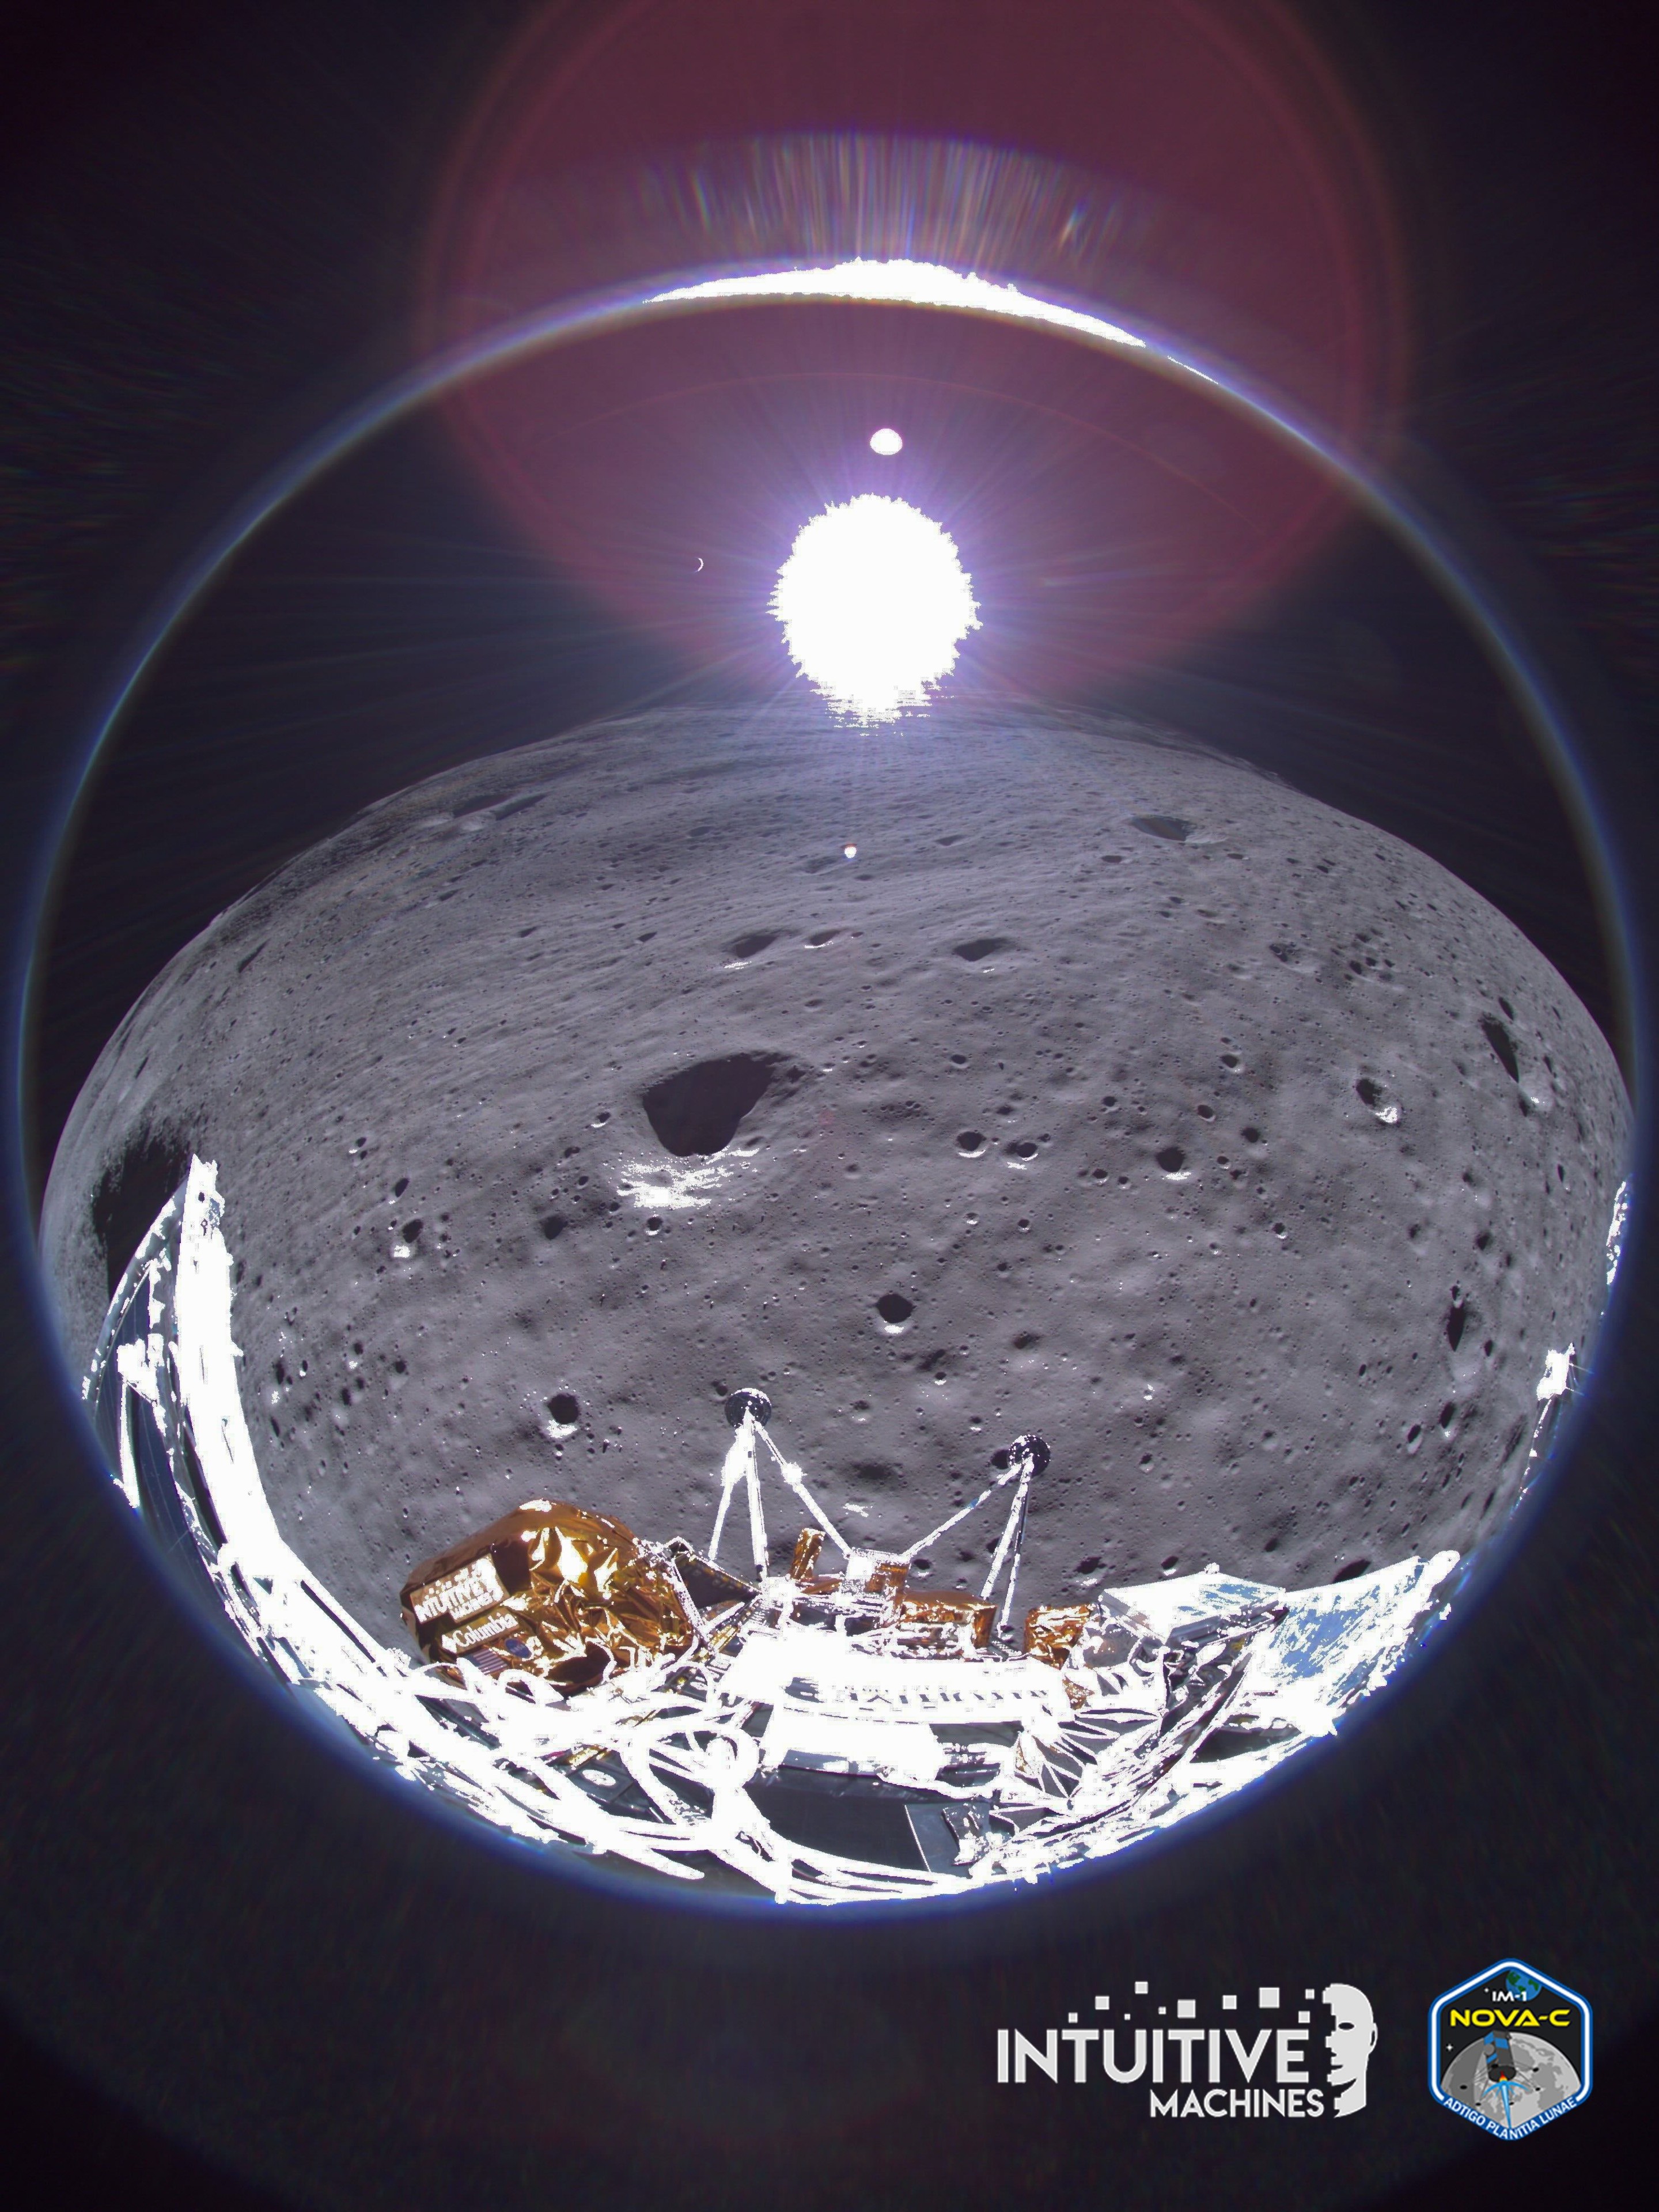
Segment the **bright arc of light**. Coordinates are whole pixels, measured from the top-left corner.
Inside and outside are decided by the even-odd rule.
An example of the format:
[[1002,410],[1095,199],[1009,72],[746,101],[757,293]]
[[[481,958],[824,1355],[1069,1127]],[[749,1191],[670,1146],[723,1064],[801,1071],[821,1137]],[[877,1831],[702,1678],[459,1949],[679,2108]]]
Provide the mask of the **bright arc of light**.
[[652,305],[745,299],[816,298],[849,301],[952,308],[1058,330],[1138,351],[1147,351],[1147,341],[1104,319],[1024,293],[1017,287],[938,264],[902,259],[876,261],[854,259],[827,267],[718,277],[652,295]]
[[792,659],[837,711],[866,722],[894,719],[906,708],[919,705],[954,665],[962,637],[979,624],[969,578],[962,567],[954,541],[938,524],[904,501],[878,495],[864,495],[828,508],[804,526],[781,570],[771,603]]

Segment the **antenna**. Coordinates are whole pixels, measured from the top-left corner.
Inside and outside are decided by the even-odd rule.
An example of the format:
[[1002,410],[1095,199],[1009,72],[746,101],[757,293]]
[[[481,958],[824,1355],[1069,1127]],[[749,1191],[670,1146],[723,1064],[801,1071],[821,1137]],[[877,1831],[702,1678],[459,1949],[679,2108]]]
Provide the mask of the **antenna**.
[[759,1389],[742,1389],[733,1391],[725,1401],[725,1414],[735,1432],[722,1467],[721,1492],[708,1555],[712,1564],[718,1562],[719,1548],[731,1502],[739,1481],[746,1486],[754,1565],[757,1579],[764,1579],[768,1571],[767,1545],[759,1479],[760,1449],[769,1453],[775,1470],[846,1559],[850,1559],[851,1548],[811,1495],[801,1469],[783,1455],[767,1431],[772,1411],[771,1401]]
[[1012,1483],[1017,1485],[1001,1536],[980,1596],[988,1600],[992,1595],[1005,1565],[1010,1563],[1007,1585],[996,1626],[998,1640],[1005,1640],[1021,1557],[1030,1487],[1036,1476],[1045,1470],[1052,1455],[1042,1435],[1030,1431],[1016,1438],[1009,1449],[1009,1464],[979,1495],[900,1555],[907,1565],[981,1506],[998,1490]]

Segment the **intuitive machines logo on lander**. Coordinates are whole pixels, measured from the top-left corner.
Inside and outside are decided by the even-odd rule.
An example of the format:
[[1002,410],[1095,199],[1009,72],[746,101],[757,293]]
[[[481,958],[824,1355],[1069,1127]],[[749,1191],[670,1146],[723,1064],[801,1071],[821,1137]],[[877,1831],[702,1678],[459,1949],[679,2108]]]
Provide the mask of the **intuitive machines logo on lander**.
[[1083,2027],[1076,2012],[1067,2013],[1067,2025],[1040,2031],[1036,2039],[1014,2027],[997,2030],[996,2080],[1002,2084],[1024,2085],[1035,2079],[1131,2087],[1147,2095],[1150,2118],[1182,2119],[1313,2119],[1350,2117],[1365,2106],[1368,2068],[1377,2033],[1370,1999],[1352,1984],[1335,1982],[1295,1995],[1272,1985],[1258,1986],[1252,2002],[1235,1992],[1222,1994],[1201,2020],[1198,2001],[1187,1996],[1159,2003],[1146,1981],[1136,1981],[1128,2000],[1116,2004],[1110,1994],[1094,1996],[1095,2025]]

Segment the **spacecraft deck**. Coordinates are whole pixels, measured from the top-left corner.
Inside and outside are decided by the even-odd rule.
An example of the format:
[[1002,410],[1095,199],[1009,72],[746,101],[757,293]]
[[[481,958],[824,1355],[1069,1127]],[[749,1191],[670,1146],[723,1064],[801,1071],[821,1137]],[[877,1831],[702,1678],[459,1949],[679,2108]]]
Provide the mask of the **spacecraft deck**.
[[[1013,1612],[1024,1530],[1048,1453],[1040,1437],[1022,1437],[986,1491],[901,1554],[848,1544],[772,1438],[761,1393],[737,1392],[707,1553],[679,1537],[656,1543],[583,1506],[537,1499],[414,1571],[402,1597],[419,1656],[386,1648],[334,1599],[276,1528],[237,1389],[232,1276],[214,1167],[197,1160],[118,1286],[85,1388],[116,1481],[224,1627],[278,1678],[404,1778],[521,1839],[617,1862],[665,1879],[794,1902],[834,1903],[955,1894],[1110,1854],[1232,1794],[1338,1726],[1443,1617],[1456,1553],[1404,1561],[1330,1586],[1288,1592],[1206,1569],[1200,1574]],[[1008,1510],[982,1590],[914,1589],[914,1562],[1000,1492]],[[782,1573],[772,1565],[762,1474],[787,1489],[807,1525]],[[743,1572],[720,1561],[741,1498],[750,1558]]]

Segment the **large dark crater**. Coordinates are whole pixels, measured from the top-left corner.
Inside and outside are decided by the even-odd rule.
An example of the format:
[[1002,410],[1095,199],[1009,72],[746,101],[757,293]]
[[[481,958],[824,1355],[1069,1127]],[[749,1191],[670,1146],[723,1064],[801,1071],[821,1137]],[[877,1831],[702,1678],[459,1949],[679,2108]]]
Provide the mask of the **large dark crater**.
[[[530,1496],[568,1496],[655,1534],[708,1538],[731,1389],[764,1386],[779,1439],[856,1540],[898,1547],[925,1533],[1022,1430],[1041,1428],[1054,1453],[1032,1506],[1022,1593],[1055,1599],[1208,1562],[1291,1585],[1479,1538],[1519,1486],[1545,1354],[1593,1334],[1630,1114],[1610,1050],[1563,980],[1501,915],[1420,853],[1248,770],[1134,728],[968,708],[866,739],[852,777],[847,734],[812,708],[651,715],[480,762],[383,802],[234,906],[173,962],[110,1042],[71,1115],[49,1181],[42,1238],[71,1360],[84,1364],[112,1284],[193,1146],[219,1165],[246,1409],[279,1525],[346,1605],[391,1640],[405,1568]],[[942,1547],[934,1578],[976,1584],[987,1565],[979,1532]],[[771,1527],[787,1542],[797,1509],[777,1492]]]

